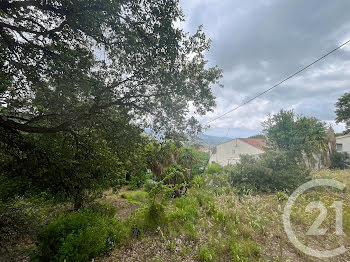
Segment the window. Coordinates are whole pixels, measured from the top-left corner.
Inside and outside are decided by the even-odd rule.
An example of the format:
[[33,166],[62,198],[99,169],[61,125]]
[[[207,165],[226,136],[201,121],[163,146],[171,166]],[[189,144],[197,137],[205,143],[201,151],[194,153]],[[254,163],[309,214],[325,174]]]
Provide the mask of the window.
[[341,144],[336,144],[336,148],[337,152],[342,152],[343,150],[343,145]]

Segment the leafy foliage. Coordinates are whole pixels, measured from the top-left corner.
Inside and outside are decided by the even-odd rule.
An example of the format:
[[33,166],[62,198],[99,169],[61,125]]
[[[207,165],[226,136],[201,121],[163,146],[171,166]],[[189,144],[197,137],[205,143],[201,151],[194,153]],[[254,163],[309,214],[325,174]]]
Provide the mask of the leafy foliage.
[[109,187],[117,187],[121,185],[125,177],[126,169],[116,153],[111,150],[103,139],[86,137],[83,145],[79,144],[75,144],[74,137],[63,133],[44,135],[31,134],[23,136],[11,135],[3,137],[10,140],[6,141],[2,140],[1,144],[11,141],[13,147],[5,147],[5,153],[1,154],[0,170],[3,170],[0,178],[1,200],[11,199],[14,195],[31,195],[44,194],[48,197],[54,197],[58,200],[67,200],[73,202],[77,208],[81,207],[85,201]]
[[32,208],[28,208],[28,206],[23,204],[9,205],[5,205],[0,202],[0,260],[12,262],[13,261],[18,261],[17,254],[20,253],[17,247],[19,243],[25,239],[30,239],[35,234],[41,223],[39,216],[33,212],[29,212]]
[[336,118],[336,122],[339,123],[345,123],[346,125],[346,129],[345,133],[350,133],[350,93],[345,93],[343,96],[338,99],[338,101],[335,106],[336,106],[336,110],[335,112],[337,116]]
[[145,148],[146,152],[147,165],[159,180],[163,179],[165,170],[169,165],[178,163],[180,160],[180,152],[181,144],[173,142],[161,143],[154,141],[153,143],[149,143]]
[[130,180],[128,184],[129,184],[128,187],[129,190],[132,190],[140,188],[147,182],[145,181],[154,180],[154,175],[151,173],[141,172],[137,174],[135,174],[133,175]]
[[345,169],[350,168],[350,155],[346,152],[337,152],[331,155],[331,163],[330,168],[333,169]]
[[44,261],[90,261],[94,257],[108,253],[120,245],[125,236],[125,232],[122,224],[118,220],[114,218],[115,212],[111,207],[105,205],[99,206],[95,206],[90,209],[85,209],[67,214],[60,214],[57,218],[52,220],[48,226],[40,233],[38,239],[40,244],[36,258],[33,260]]
[[231,185],[243,189],[250,188],[259,191],[266,192],[285,191],[290,192],[300,185],[309,180],[310,170],[307,169],[303,160],[299,160],[289,153],[285,152],[278,152],[270,151],[261,155],[259,159],[254,158],[253,156],[245,155],[241,155],[241,162],[236,165],[228,171]]
[[211,46],[201,28],[192,36],[175,26],[175,21],[184,19],[177,0],[135,1],[111,1],[105,0],[69,1],[63,0],[41,1],[0,1],[0,66],[0,170],[0,186],[3,199],[18,195],[44,193],[48,196],[71,201],[79,208],[84,203],[83,199],[98,194],[105,188],[122,184],[124,180],[135,179],[136,175],[147,172],[144,148],[147,139],[141,134],[147,127],[162,138],[171,138],[199,131],[200,125],[196,119],[187,117],[189,103],[193,104],[198,114],[204,114],[216,106],[210,85],[217,84],[222,72],[216,67],[208,67],[203,54]]
[[207,165],[209,161],[209,153],[206,152],[196,151],[197,157],[198,157],[196,162],[192,167],[192,176],[203,174],[205,172],[205,168]]
[[327,149],[326,134],[325,124],[314,117],[296,116],[292,110],[289,111],[281,110],[278,114],[271,116],[263,123],[264,131],[268,139],[269,144],[275,149],[286,151],[293,153],[299,156],[304,153],[311,161],[313,158],[313,153],[320,153]]
[[212,174],[219,173],[223,170],[222,166],[217,163],[214,162],[212,163],[206,167],[205,173],[206,172],[208,174]]
[[158,180],[162,180],[167,176],[166,172],[167,168],[173,165],[177,166],[179,168],[181,167],[184,174],[187,182],[191,181],[194,172],[199,172],[202,166],[204,167],[204,161],[199,160],[200,153],[192,148],[182,146],[181,143],[169,141],[165,143],[160,143],[156,142],[150,143],[146,146],[146,151],[147,165],[152,171],[156,176]]
[[[53,133],[61,131],[66,132],[89,126],[96,115],[106,120],[111,113],[131,114],[145,125],[158,132],[169,134],[173,131],[189,131],[190,127],[198,129],[198,122],[193,118],[185,119],[190,100],[199,114],[203,114],[214,107],[215,103],[210,86],[218,82],[222,72],[216,67],[207,68],[203,53],[211,47],[200,27],[194,35],[189,35],[174,25],[175,21],[184,19],[177,0],[157,1],[124,1],[92,0],[73,2],[62,0],[55,0],[50,2],[30,1],[2,1],[0,5],[1,23],[0,59],[2,67],[1,80],[4,84],[1,88],[1,98],[6,107],[1,108],[0,126],[32,133]],[[152,122],[148,121],[152,115]]]

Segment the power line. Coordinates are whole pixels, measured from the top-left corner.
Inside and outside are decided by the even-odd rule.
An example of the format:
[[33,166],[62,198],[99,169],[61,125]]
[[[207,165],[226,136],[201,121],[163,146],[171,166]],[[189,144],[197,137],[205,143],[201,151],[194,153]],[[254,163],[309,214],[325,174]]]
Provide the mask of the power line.
[[262,92],[250,99],[234,108],[215,118],[206,122],[205,124],[208,124],[219,119],[224,116],[232,112],[249,103],[259,97],[265,94],[273,89],[278,86],[292,78],[298,74],[302,72],[310,67],[316,63],[320,61],[329,55],[338,50],[350,42],[350,39],[348,40],[342,44],[324,55],[296,72],[278,83],[266,90]]

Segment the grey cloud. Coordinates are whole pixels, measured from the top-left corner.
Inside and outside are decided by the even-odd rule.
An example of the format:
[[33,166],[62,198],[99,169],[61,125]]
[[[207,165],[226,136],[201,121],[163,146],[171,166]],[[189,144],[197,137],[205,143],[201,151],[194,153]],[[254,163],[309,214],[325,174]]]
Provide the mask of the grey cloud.
[[[217,97],[217,107],[214,113],[202,118],[204,120],[215,117],[266,89],[335,47],[345,40],[350,37],[350,0],[335,0],[331,1],[319,0],[267,1],[197,0],[191,1],[181,1],[186,17],[185,29],[193,32],[200,24],[204,24],[204,30],[213,41],[211,51],[206,54],[211,64],[220,66],[224,71],[224,89],[214,88],[214,93]],[[241,109],[236,113],[225,117],[228,126],[234,126],[238,123],[248,121],[252,114],[261,118],[268,113],[276,112],[281,108],[295,108],[295,112],[315,116],[323,120],[331,121],[335,118],[334,105],[338,97],[350,90],[350,47],[338,51],[323,61],[267,94],[262,99],[268,102],[268,106],[257,109],[249,106],[250,111]],[[246,126],[234,127],[230,133],[248,134],[260,132],[259,128],[251,129]],[[215,132],[219,135],[226,135],[226,130],[215,123],[207,133]]]

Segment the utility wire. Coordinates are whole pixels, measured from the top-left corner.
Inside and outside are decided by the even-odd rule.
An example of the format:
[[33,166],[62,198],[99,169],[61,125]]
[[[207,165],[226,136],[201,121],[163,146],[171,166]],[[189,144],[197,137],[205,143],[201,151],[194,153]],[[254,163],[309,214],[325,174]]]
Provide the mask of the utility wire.
[[342,44],[324,55],[306,66],[296,72],[278,83],[266,90],[262,92],[250,99],[234,108],[215,118],[206,122],[205,124],[208,124],[215,121],[228,114],[232,112],[249,103],[259,97],[265,94],[273,89],[278,86],[292,78],[298,74],[302,72],[331,54],[338,50],[349,43],[350,41],[350,39],[348,40]]

